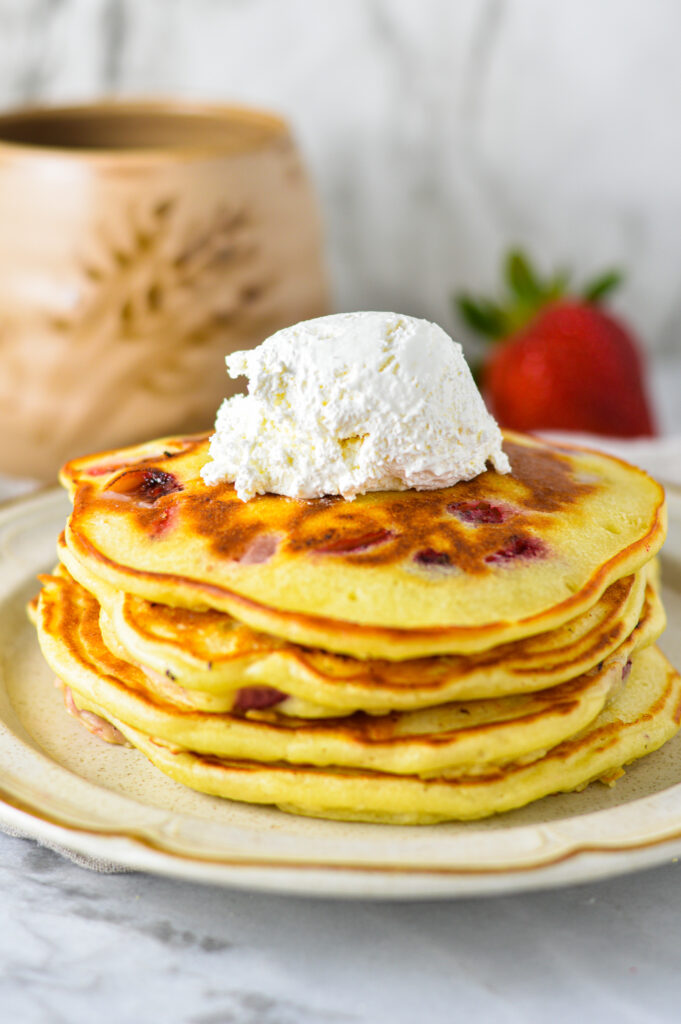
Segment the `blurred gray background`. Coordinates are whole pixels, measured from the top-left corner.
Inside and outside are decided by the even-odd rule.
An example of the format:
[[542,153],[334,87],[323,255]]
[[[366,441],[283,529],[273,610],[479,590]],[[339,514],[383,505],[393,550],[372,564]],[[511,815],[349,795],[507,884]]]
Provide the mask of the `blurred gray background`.
[[0,106],[40,100],[63,101],[106,95],[174,95],[231,100],[276,109],[291,120],[321,196],[336,308],[391,308],[435,319],[466,341],[450,305],[454,287],[493,288],[502,251],[513,242],[525,244],[547,268],[571,264],[582,278],[612,263],[625,267],[628,280],[615,302],[656,355],[658,367],[678,352],[681,321],[681,60],[681,3],[674,0],[419,0],[0,0]]

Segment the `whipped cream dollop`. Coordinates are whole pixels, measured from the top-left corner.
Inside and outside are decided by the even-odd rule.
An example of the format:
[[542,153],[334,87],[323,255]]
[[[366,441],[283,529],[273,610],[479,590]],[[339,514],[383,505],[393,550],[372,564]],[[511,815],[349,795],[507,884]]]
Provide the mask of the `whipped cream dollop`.
[[301,499],[340,494],[348,500],[368,491],[443,488],[479,475],[489,462],[500,474],[511,471],[499,428],[485,406],[458,343],[454,342],[441,327],[422,319],[382,312],[355,312],[320,317],[278,331],[253,350],[236,352],[226,358],[229,375],[249,377],[248,394],[226,399],[220,407],[210,445],[210,460],[200,472],[207,485],[232,480],[242,501],[266,491]]

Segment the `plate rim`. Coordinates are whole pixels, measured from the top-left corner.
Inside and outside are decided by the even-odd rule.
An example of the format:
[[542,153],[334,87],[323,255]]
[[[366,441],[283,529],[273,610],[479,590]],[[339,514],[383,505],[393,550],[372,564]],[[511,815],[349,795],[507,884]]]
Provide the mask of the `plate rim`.
[[[122,870],[142,870],[200,882],[294,895],[390,899],[461,898],[540,889],[580,883],[649,868],[681,855],[681,819],[677,818],[673,829],[649,839],[618,840],[615,846],[602,840],[576,842],[548,856],[539,849],[524,864],[470,866],[414,863],[394,864],[318,861],[301,859],[287,860],[276,854],[256,858],[248,854],[223,856],[173,850],[160,834],[141,834],[133,828],[92,824],[85,828],[7,790],[0,777],[0,826],[82,857],[103,860]],[[16,496],[0,503],[0,521],[13,520],[27,508],[45,505],[55,499],[65,497],[60,487],[47,485],[24,495]],[[681,816],[681,783],[661,791],[668,795],[678,791]],[[681,499],[681,487],[672,484],[673,506]],[[34,752],[61,768],[45,751]],[[669,515],[681,521],[681,505]],[[549,827],[538,823],[525,828]],[[185,817],[189,812],[173,812]],[[606,810],[587,813],[610,813]]]

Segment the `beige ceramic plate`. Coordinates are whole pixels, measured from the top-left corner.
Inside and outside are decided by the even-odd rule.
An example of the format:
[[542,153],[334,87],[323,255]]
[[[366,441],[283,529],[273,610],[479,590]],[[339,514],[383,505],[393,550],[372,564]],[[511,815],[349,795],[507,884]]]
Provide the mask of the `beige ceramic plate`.
[[[344,897],[407,898],[489,894],[581,882],[646,867],[681,856],[681,736],[656,753],[631,767],[613,790],[596,783],[582,793],[550,797],[520,811],[479,823],[412,828],[317,821],[196,794],[160,774],[137,751],[110,747],[92,737],[67,715],[25,616],[24,605],[36,590],[35,574],[53,565],[55,543],[69,509],[63,493],[50,490],[0,509],[0,824],[78,853],[128,867],[205,882],[288,893]],[[681,491],[670,496],[670,534],[664,557],[665,598],[670,624],[661,646],[676,664],[681,666]]]

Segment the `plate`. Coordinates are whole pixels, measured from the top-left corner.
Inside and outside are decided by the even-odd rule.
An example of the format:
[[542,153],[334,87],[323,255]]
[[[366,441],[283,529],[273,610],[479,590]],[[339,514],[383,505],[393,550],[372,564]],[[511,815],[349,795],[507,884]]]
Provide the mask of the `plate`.
[[[613,789],[595,782],[583,792],[547,797],[529,807],[481,822],[420,827],[380,826],[309,819],[195,793],[163,776],[135,750],[109,746],[89,735],[67,714],[25,614],[25,604],[37,589],[35,574],[53,566],[55,543],[69,511],[64,492],[50,489],[0,508],[0,824],[69,851],[117,865],[206,883],[303,895],[374,898],[462,897],[543,888],[597,879],[651,866],[681,856],[681,736],[630,768]],[[670,624],[661,645],[674,664],[681,665],[681,491],[669,490],[670,530],[663,556],[664,597]]]

